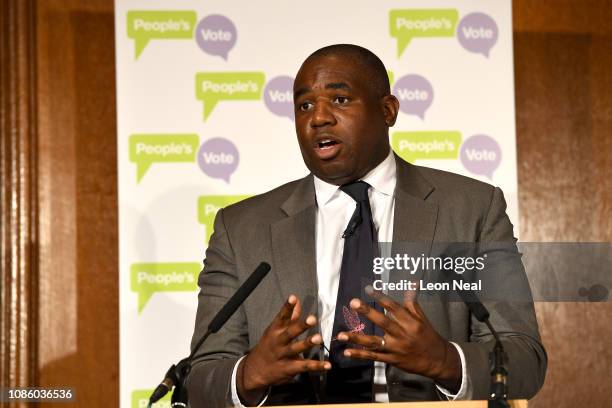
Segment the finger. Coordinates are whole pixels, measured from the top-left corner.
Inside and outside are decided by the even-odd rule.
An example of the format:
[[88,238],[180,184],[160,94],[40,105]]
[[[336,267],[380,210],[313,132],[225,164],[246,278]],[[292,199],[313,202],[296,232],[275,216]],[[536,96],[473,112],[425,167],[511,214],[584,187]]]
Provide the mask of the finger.
[[296,295],[290,295],[285,303],[275,318],[275,323],[282,325],[289,321],[292,315],[295,305],[298,300]]
[[408,290],[404,292],[404,302],[412,302],[416,301],[418,293],[417,290]]
[[312,347],[320,345],[322,343],[322,339],[321,334],[317,333],[302,340],[293,342],[286,346],[285,350],[282,354],[282,357],[287,358],[295,356],[305,352],[312,348]]
[[285,364],[285,371],[287,375],[294,376],[300,373],[305,372],[317,372],[326,371],[331,369],[331,363],[328,361],[321,361],[305,359],[300,360],[291,360]]
[[354,310],[366,317],[376,325],[381,328],[386,332],[397,335],[401,334],[400,333],[401,329],[398,323],[377,310],[371,307],[366,303],[358,299],[352,299],[350,303],[350,307]]
[[298,297],[295,305],[290,319],[291,321],[295,321],[300,318],[302,311],[302,307],[299,299]]
[[380,291],[376,290],[369,284],[365,289],[366,294],[374,299],[378,303],[386,310],[395,313],[402,310],[402,306],[391,298]]
[[422,309],[417,301],[417,291],[406,291],[404,294],[404,301],[403,303],[404,307],[413,317],[422,318],[425,316]]
[[374,361],[378,361],[386,363],[393,363],[395,360],[393,354],[387,353],[383,353],[371,350],[346,349],[343,354],[347,357],[355,359],[369,360]]
[[423,319],[425,315],[424,314],[418,302],[414,301],[405,301],[404,304],[404,308],[415,318],[419,320]]
[[305,319],[301,319],[297,321],[291,323],[288,327],[286,331],[291,338],[292,339],[299,336],[307,329],[316,325],[317,321],[316,317],[313,315],[308,315]]
[[371,350],[382,351],[381,349],[383,344],[382,338],[380,336],[368,335],[356,333],[340,332],[337,337],[339,341],[351,343],[363,346]]
[[279,341],[283,344],[287,344],[291,342],[305,331],[316,324],[317,319],[313,315],[309,315],[306,319],[301,319],[290,323],[279,335]]
[[[368,295],[373,298],[388,312],[387,315],[392,319],[406,322],[410,319],[415,317],[412,306],[407,311],[405,304],[401,305],[380,291],[376,290],[371,286],[367,286],[365,290]],[[412,293],[416,294],[416,291],[406,291],[405,296],[412,296],[406,293]]]

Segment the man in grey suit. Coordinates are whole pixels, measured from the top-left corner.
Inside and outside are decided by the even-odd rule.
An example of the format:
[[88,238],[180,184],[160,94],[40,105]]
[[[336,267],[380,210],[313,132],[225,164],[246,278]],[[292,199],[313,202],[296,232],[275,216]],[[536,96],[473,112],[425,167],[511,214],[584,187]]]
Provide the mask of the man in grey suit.
[[[373,222],[380,241],[403,242],[420,242],[430,246],[437,242],[508,242],[514,247],[513,227],[506,214],[502,190],[459,175],[412,165],[395,156],[389,146],[388,129],[395,123],[400,103],[390,92],[386,70],[380,60],[368,50],[354,45],[334,45],[317,50],[303,62],[294,83],[295,125],[302,155],[311,175],[218,211],[199,282],[200,290],[193,344],[206,330],[209,321],[262,260],[269,262],[273,270],[229,321],[198,350],[188,381],[191,407],[328,402],[321,393],[326,374],[333,366],[323,357],[322,344],[329,345],[342,248],[342,229],[346,226],[356,204],[337,188],[359,179],[368,183]],[[369,307],[366,299],[352,299],[350,308],[383,329],[377,335],[341,332],[334,340],[351,344],[343,354],[349,358],[376,361],[371,397],[377,401],[403,401],[451,399],[487,399],[489,383],[489,353],[495,343],[487,327],[476,320],[462,302],[418,302],[402,293],[372,294],[386,311]],[[544,380],[547,358],[540,340],[532,302],[500,302],[489,305],[492,325],[500,332],[508,358],[508,389],[511,398],[528,398],[536,394]],[[345,402],[352,402],[349,388]]]

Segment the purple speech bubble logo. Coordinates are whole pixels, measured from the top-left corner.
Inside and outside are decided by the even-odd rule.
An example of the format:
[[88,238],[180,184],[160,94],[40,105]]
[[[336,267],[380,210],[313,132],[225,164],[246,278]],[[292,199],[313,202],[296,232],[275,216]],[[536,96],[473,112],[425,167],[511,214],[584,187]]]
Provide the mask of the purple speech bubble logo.
[[273,114],[284,117],[287,117],[293,121],[294,119],[293,94],[293,88],[294,78],[287,76],[277,76],[270,80],[266,85],[264,92],[264,102],[266,106]]
[[422,76],[414,74],[410,74],[402,77],[397,80],[393,87],[393,94],[399,98],[400,104],[400,111],[410,115],[415,115],[424,120],[425,111],[432,105],[434,95],[432,85],[427,79]]
[[198,45],[203,51],[211,55],[220,56],[227,61],[229,51],[234,47],[237,37],[236,27],[230,19],[222,15],[209,15],[201,20],[198,24],[195,31],[195,37]]
[[477,12],[469,14],[462,18],[457,28],[457,36],[462,47],[471,52],[483,54],[488,59],[490,50],[496,43],[498,38],[498,27],[494,20],[487,14]]
[[460,159],[464,167],[469,171],[478,175],[484,175],[492,181],[493,173],[498,167],[502,158],[502,153],[499,145],[496,140],[487,135],[481,134],[472,136],[465,140],[461,147],[460,155]]
[[200,147],[197,158],[199,166],[204,173],[213,178],[218,178],[222,179],[228,183],[230,182],[230,177],[237,167],[239,162],[239,153],[234,143],[224,138],[213,138],[204,142]]

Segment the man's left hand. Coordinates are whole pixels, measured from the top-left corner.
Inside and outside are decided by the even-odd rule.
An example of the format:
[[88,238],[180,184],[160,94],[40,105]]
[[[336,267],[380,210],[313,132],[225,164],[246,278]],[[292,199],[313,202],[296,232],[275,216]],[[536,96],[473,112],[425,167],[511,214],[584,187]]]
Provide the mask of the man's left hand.
[[433,379],[440,385],[452,392],[458,392],[461,382],[461,361],[458,352],[454,346],[439,335],[428,320],[418,303],[410,298],[406,298],[402,306],[380,292],[367,287],[366,292],[378,302],[386,311],[386,315],[378,311],[359,299],[352,299],[350,304],[351,308],[371,321],[385,332],[383,337],[363,334],[342,332],[337,335],[338,340],[363,346],[363,349],[347,348],[344,353],[347,357],[370,360],[380,361],[394,366],[405,371],[425,376]]

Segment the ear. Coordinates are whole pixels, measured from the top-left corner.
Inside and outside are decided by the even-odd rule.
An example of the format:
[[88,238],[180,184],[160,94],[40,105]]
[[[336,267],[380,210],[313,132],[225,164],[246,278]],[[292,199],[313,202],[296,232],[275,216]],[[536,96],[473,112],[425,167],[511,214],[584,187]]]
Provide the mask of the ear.
[[382,104],[385,122],[388,127],[392,127],[396,121],[399,109],[399,102],[397,98],[393,95],[387,95],[382,98]]

